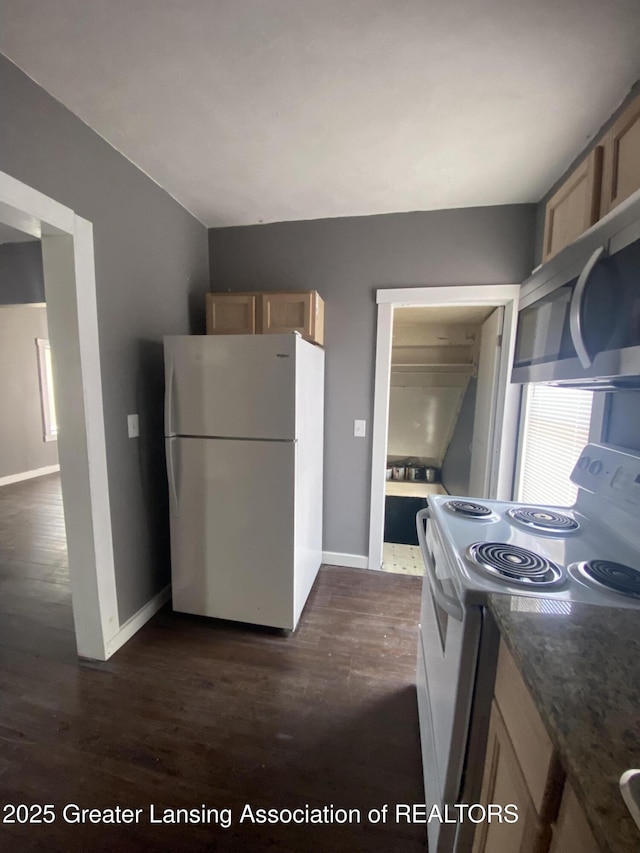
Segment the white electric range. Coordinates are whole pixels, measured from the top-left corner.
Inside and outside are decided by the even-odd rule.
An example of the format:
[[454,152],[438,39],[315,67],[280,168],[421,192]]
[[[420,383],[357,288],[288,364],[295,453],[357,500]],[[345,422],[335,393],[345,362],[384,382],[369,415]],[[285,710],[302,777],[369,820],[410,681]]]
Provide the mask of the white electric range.
[[[500,501],[440,495],[428,498],[428,507],[417,514],[418,535],[425,567],[418,652],[417,686],[426,801],[429,807],[437,805],[443,815],[457,804],[478,802],[498,643],[497,631],[486,609],[488,594],[515,595],[514,606],[546,614],[568,614],[575,603],[640,610],[640,456],[592,444],[585,447],[570,477],[580,488],[572,508],[537,506]],[[434,819],[428,823],[429,853],[463,853],[471,848],[474,826],[468,822],[444,823]]]

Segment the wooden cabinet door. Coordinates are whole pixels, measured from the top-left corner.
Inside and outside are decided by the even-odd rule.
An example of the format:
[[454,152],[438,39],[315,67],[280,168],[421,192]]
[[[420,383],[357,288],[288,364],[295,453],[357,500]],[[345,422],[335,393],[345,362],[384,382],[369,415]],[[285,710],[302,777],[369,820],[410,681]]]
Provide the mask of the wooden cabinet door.
[[528,791],[537,813],[541,820],[549,822],[557,812],[565,773],[560,766],[553,746],[533,699],[511,654],[504,641],[500,641],[494,689],[494,698],[507,732],[519,766],[526,781]]
[[305,292],[284,292],[262,293],[260,297],[260,332],[268,334],[280,334],[297,331],[306,339],[316,343],[323,344],[323,303],[317,292],[313,291]]
[[547,260],[572,242],[598,220],[600,213],[600,195],[602,171],[602,147],[597,145],[548,202],[546,206],[543,252],[543,261]]
[[640,98],[637,98],[623,113],[609,130],[604,140],[604,166],[602,208],[601,215],[604,215],[640,188]]
[[557,822],[553,830],[553,840],[549,853],[599,853],[600,849],[592,833],[583,810],[579,803],[571,786],[566,783],[563,795]]
[[475,835],[472,853],[544,853],[548,848],[550,829],[539,821],[522,772],[498,707],[494,701],[492,708],[480,802],[485,806],[490,803],[503,805],[514,804],[518,809],[518,821],[513,823],[499,822],[494,818],[489,822],[479,823]]
[[208,293],[206,300],[206,334],[256,334],[256,315],[257,293]]

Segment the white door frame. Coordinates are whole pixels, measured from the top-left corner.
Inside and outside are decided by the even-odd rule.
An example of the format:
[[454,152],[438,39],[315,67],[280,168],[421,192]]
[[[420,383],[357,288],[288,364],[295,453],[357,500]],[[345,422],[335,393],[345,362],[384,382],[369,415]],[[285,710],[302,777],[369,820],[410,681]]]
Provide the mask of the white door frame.
[[421,306],[441,307],[450,306],[504,306],[505,311],[502,348],[499,373],[499,387],[496,409],[497,413],[503,412],[503,418],[496,418],[496,433],[502,432],[502,437],[496,443],[502,452],[494,454],[491,476],[495,496],[507,498],[511,496],[517,427],[518,396],[516,386],[508,387],[513,355],[520,284],[501,285],[445,286],[389,289],[376,290],[376,301],[378,305],[372,449],[370,519],[368,569],[380,570],[382,562],[385,492],[385,477],[390,387],[393,316],[394,308]]
[[[484,321],[479,329],[478,354],[476,376],[476,399],[471,446],[471,459],[468,496],[479,498],[495,498],[496,484],[494,474],[493,458],[500,452],[500,444],[495,425],[497,410],[496,403],[499,386],[498,380],[504,325],[504,310],[502,306],[497,306]],[[488,417],[488,421],[482,421],[483,402],[489,406],[484,409],[484,415]],[[481,464],[481,483],[478,482],[478,464],[479,460]],[[485,337],[486,329],[492,325],[489,341]],[[486,447],[482,448],[478,446],[479,439],[487,441]],[[487,377],[487,367],[490,373]]]
[[92,224],[76,215],[73,211],[3,172],[0,172],[0,221],[41,239],[45,282],[49,336],[51,342],[58,417],[61,424],[58,441],[68,551],[71,592],[78,655],[104,661],[120,645],[117,636],[120,632],[113,553],[99,350]]

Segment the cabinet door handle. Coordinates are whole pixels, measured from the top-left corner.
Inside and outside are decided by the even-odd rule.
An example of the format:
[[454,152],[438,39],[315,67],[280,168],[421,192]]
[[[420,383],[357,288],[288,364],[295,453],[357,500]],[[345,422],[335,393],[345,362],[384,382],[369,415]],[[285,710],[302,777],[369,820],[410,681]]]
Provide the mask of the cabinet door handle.
[[585,291],[592,271],[598,261],[605,254],[605,247],[601,246],[593,252],[579,276],[577,283],[572,295],[569,318],[571,338],[577,355],[582,367],[586,369],[592,366],[592,357],[588,351],[582,326],[582,313]]
[[170,436],[174,434],[173,427],[173,404],[172,400],[173,394],[174,372],[175,368],[174,363],[174,354],[171,352],[170,361],[168,368],[166,377],[165,398],[165,410],[164,414],[165,424],[165,435]]

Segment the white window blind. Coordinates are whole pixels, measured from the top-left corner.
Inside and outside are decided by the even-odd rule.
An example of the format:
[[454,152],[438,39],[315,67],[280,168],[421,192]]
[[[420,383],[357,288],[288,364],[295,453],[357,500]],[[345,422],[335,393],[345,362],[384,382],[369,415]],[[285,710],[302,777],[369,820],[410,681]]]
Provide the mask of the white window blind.
[[593,392],[542,385],[530,385],[525,392],[523,428],[521,434],[520,459],[520,473],[516,499],[521,502],[567,506],[572,505],[576,497],[576,488],[570,480],[570,474],[584,445],[588,442]]

